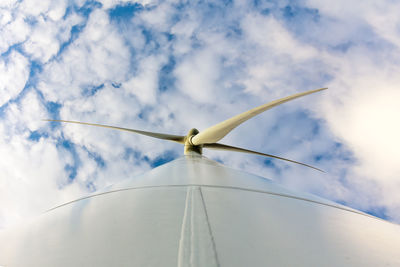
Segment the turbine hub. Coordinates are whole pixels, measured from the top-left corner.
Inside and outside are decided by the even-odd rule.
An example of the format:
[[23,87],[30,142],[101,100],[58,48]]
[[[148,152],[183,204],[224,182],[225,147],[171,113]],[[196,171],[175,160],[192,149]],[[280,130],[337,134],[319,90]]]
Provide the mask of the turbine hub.
[[185,136],[184,154],[186,155],[190,153],[191,152],[195,152],[201,155],[202,153],[202,145],[194,145],[191,140],[193,140],[191,139],[200,132],[197,129],[193,128],[188,132],[188,133],[186,137]]

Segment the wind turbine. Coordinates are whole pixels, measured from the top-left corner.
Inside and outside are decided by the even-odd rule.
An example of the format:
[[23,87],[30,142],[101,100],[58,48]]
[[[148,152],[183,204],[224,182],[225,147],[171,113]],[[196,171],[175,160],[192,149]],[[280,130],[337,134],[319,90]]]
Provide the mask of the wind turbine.
[[304,163],[272,155],[218,143],[228,133],[245,121],[271,108],[291,100],[326,89],[322,88],[297,94],[268,103],[233,117],[200,132],[193,128],[184,136],[150,132],[105,125],[63,120],[47,120],[61,122],[83,124],[122,130],[183,144],[185,156],[140,176],[115,185],[100,192],[53,208],[31,223],[17,228],[0,232],[0,265],[9,266],[400,266],[400,226],[333,202],[308,194],[293,192],[279,186],[264,178],[228,168],[201,155],[204,148],[250,153],[292,162],[321,171],[317,168]]
[[324,90],[329,88],[321,88],[296,94],[270,102],[237,115],[208,128],[201,132],[200,132],[195,128],[191,128],[186,136],[160,133],[124,128],[106,125],[83,122],[63,120],[44,120],[47,121],[80,124],[108,128],[131,132],[159,139],[176,142],[184,145],[184,154],[188,154],[194,152],[201,155],[203,147],[204,148],[249,153],[278,159],[306,166],[322,172],[322,170],[307,164],[285,158],[250,150],[233,146],[217,143],[220,140],[239,125],[259,114],[267,110],[284,103],[297,98]]

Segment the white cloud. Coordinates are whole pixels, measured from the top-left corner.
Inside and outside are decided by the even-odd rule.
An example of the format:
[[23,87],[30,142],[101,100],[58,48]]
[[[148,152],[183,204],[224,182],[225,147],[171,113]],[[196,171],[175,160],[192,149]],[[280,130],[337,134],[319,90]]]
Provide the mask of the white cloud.
[[13,98],[15,98],[24,87],[26,83],[29,76],[29,63],[27,59],[22,55],[16,51],[12,51],[8,57],[0,59],[0,89],[1,93],[0,96],[0,106],[5,104],[8,101]]
[[0,6],[0,7],[5,8],[10,8],[14,6],[16,3],[17,5],[18,0],[3,0],[5,1],[1,1]]
[[376,32],[385,39],[391,42],[398,47],[400,47],[400,19],[398,15],[400,11],[400,3],[395,2],[387,5],[383,2],[375,2],[370,10],[369,8],[365,15],[366,19]]
[[[391,191],[399,190],[398,176],[400,169],[398,162],[400,145],[398,138],[400,131],[400,127],[397,122],[400,111],[398,101],[400,94],[396,85],[400,82],[398,77],[394,74],[400,69],[390,63],[385,63],[383,68],[376,68],[375,62],[363,62],[346,55],[350,59],[338,74],[337,78],[332,83],[332,87],[339,89],[330,93],[331,97],[325,99],[325,116],[333,132],[345,143],[349,146],[357,159],[357,163],[349,168],[354,179],[362,179],[366,181],[374,181],[384,192],[377,201],[389,209],[394,208],[396,212],[390,211],[392,217],[398,210],[398,205],[385,205],[399,200],[395,193]],[[390,193],[386,190],[391,187]]]
[[166,64],[166,59],[164,55],[160,55],[156,56],[150,56],[140,61],[138,68],[139,69],[138,74],[133,77],[122,85],[126,91],[130,92],[136,96],[142,104],[147,104],[154,105],[157,101],[156,96],[158,88],[158,74],[161,68],[162,64]]
[[5,9],[1,9],[0,18],[0,25],[3,26],[9,23],[12,19],[12,15],[10,10]]
[[155,5],[152,9],[144,11],[140,16],[140,19],[146,24],[159,31],[169,31],[170,29],[171,24],[171,20],[173,20],[172,14],[176,11],[174,9],[171,5],[171,3],[165,2],[160,2],[159,4]]
[[102,4],[104,9],[107,9],[112,8],[118,5],[123,5],[135,3],[139,3],[143,5],[147,5],[152,4],[157,2],[158,1],[150,0],[141,0],[137,1],[127,0],[100,0],[99,2]]
[[218,55],[207,49],[205,49],[196,52],[192,55],[187,56],[177,67],[175,71],[178,81],[177,80],[178,86],[182,93],[187,93],[195,102],[204,102],[215,101],[216,81],[219,77],[219,59]]
[[58,21],[64,16],[66,12],[67,2],[65,1],[58,2],[52,1],[49,9],[47,14],[50,19],[54,21]]
[[258,51],[267,50],[277,51],[281,54],[286,54],[294,60],[305,60],[316,56],[317,54],[315,49],[296,40],[281,23],[272,17],[267,17],[257,14],[252,14],[245,17],[242,22],[242,26],[246,36],[248,38],[249,42],[258,47]]
[[19,14],[17,14],[15,19],[9,22],[3,27],[1,27],[0,32],[2,38],[0,38],[0,53],[3,53],[7,51],[10,47],[10,46],[21,43],[26,40],[30,32],[30,28],[28,24],[24,21],[24,17]]
[[[343,25],[340,29],[332,23],[320,26],[327,35],[332,27],[335,33],[331,38],[335,41],[347,42],[348,47],[340,52],[326,52],[323,57],[325,62],[329,67],[332,80],[329,85],[331,89],[328,93],[321,108],[331,130],[341,141],[349,147],[354,155],[356,162],[347,167],[349,180],[353,180],[363,193],[353,196],[349,193],[346,199],[362,208],[382,205],[385,208],[388,216],[397,221],[399,220],[399,198],[396,192],[400,190],[400,184],[397,177],[400,172],[398,164],[400,145],[398,138],[400,131],[400,126],[396,123],[400,108],[396,101],[400,96],[397,86],[399,82],[398,74],[400,66],[396,59],[400,54],[399,30],[398,29],[399,21],[396,15],[399,9],[399,5],[386,2],[350,3],[346,1],[336,1],[334,5],[326,6],[314,1],[309,1],[310,6],[317,7],[322,14],[336,20],[336,24]],[[355,199],[363,194],[362,201]]]
[[[84,192],[82,190],[70,189],[63,191],[59,191],[57,182],[65,176],[64,167],[63,152],[59,150],[51,139],[41,138],[37,141],[28,139],[31,131],[39,130],[45,123],[37,120],[46,112],[36,93],[29,91],[23,98],[19,104],[14,103],[9,105],[6,110],[6,116],[0,125],[0,142],[1,152],[0,168],[2,171],[0,182],[0,228],[10,225],[24,218],[36,215],[61,202],[65,201],[74,194],[75,198]],[[75,191],[72,195],[70,191]]]
[[100,85],[105,82],[113,82],[120,83],[125,80],[125,77],[130,68],[130,53],[123,40],[115,28],[110,25],[107,14],[102,10],[95,10],[90,16],[89,21],[77,40],[71,44],[61,56],[61,59],[50,63],[45,67],[39,87],[48,99],[52,101],[58,101],[63,99],[80,98],[83,88],[95,85]]
[[175,37],[177,40],[174,44],[173,48],[174,52],[177,56],[181,56],[191,51],[192,47],[192,39],[191,39],[194,35],[194,33],[198,26],[199,26],[197,21],[189,15],[185,15],[188,17],[183,20],[178,21],[175,25],[173,25],[171,29],[171,33],[175,35]]
[[[287,94],[293,93],[293,87],[297,91],[299,87],[307,89],[311,89],[305,80],[310,80],[319,73],[315,68],[320,54],[318,50],[311,45],[302,43],[277,20],[273,17],[267,17],[256,14],[250,14],[245,17],[241,23],[246,40],[246,45],[241,48],[248,52],[244,54],[246,65],[245,73],[240,80],[246,88],[247,92],[261,96],[267,91],[273,94],[275,98],[281,96],[283,91]],[[302,73],[303,77],[297,74]]]
[[44,0],[42,1],[22,1],[21,6],[20,4],[21,11],[22,9],[24,13],[31,16],[38,16],[42,15],[47,12],[51,3],[51,0]]
[[44,17],[40,16],[38,19],[37,24],[26,42],[23,44],[25,52],[31,55],[33,59],[43,61],[41,62],[46,62],[53,56],[57,53],[60,47],[60,44],[56,38],[57,31],[58,29],[53,25],[48,22],[46,22]]

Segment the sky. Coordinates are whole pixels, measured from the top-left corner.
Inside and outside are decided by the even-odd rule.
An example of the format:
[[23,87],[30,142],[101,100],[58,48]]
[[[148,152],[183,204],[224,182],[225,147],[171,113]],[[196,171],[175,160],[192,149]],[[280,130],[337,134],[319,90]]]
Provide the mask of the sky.
[[289,158],[324,169],[326,174],[301,166],[253,155],[205,150],[204,155],[231,167],[265,177],[293,190],[309,192],[396,223],[400,223],[400,88],[400,2],[391,0],[371,1],[267,1],[257,0],[185,1],[49,0],[1,0],[0,5],[0,229],[32,218],[57,205],[86,195],[180,157],[184,153],[181,145],[128,133],[93,127],[45,122],[41,119],[76,120],[158,132],[185,135],[193,127],[201,130],[242,112],[273,100],[303,91],[324,87],[328,90],[283,104],[246,122],[223,139],[223,143]]

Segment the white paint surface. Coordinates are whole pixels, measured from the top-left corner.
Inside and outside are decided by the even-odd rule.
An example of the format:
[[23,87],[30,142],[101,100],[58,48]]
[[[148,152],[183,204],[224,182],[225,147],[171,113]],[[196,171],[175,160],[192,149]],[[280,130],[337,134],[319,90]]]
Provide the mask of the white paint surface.
[[9,266],[400,266],[400,226],[313,196],[290,192],[263,178],[230,169],[205,158],[193,155],[184,157],[155,169],[143,175],[114,186],[103,193],[66,204],[47,212],[28,224],[0,232],[0,265]]

